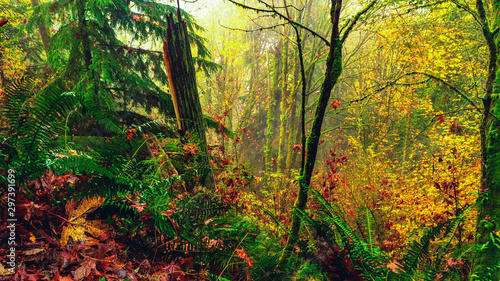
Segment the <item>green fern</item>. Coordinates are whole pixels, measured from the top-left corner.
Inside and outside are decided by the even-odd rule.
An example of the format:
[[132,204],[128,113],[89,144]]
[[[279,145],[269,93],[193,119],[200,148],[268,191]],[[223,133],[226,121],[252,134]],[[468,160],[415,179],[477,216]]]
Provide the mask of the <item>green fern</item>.
[[6,118],[9,125],[9,144],[16,149],[16,154],[10,166],[17,169],[21,178],[28,179],[38,178],[46,169],[45,161],[47,157],[47,152],[52,142],[51,138],[63,133],[66,129],[60,124],[65,116],[79,104],[74,93],[63,93],[55,87],[49,87],[43,90],[40,94],[36,95],[32,92],[33,86],[33,79],[29,77],[25,77],[14,82],[6,88],[6,93],[3,99],[5,105],[3,113]]
[[[437,273],[446,276],[450,272],[442,272],[441,267],[446,256],[450,256],[449,252],[457,229],[465,220],[466,213],[470,206],[463,211],[460,215],[428,229],[424,229],[421,238],[407,245],[403,260],[399,262],[401,269],[396,273],[388,270],[385,265],[391,261],[387,255],[374,246],[373,231],[373,215],[365,209],[366,225],[364,231],[366,235],[360,235],[344,220],[340,212],[316,190],[310,190],[321,204],[321,208],[317,215],[321,218],[314,219],[304,212],[298,212],[302,219],[316,230],[317,235],[325,239],[330,246],[339,245],[348,250],[352,260],[357,260],[359,269],[363,271],[365,276],[372,280],[435,280]],[[435,249],[432,257],[430,249],[431,243],[438,238],[443,238],[445,243]],[[454,251],[451,256],[457,256],[468,250],[469,246]]]

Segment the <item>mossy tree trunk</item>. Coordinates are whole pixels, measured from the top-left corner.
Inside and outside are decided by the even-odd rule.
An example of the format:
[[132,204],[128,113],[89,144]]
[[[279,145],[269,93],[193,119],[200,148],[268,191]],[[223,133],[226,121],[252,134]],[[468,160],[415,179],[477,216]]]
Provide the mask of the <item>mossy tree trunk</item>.
[[[294,247],[299,237],[301,221],[297,210],[305,211],[308,199],[308,191],[316,159],[323,121],[328,104],[332,89],[336,84],[342,72],[342,48],[345,41],[354,26],[364,14],[373,8],[378,0],[373,0],[363,9],[356,14],[342,30],[345,30],[342,36],[339,32],[339,25],[342,6],[342,0],[331,0],[331,19],[332,27],[325,73],[322,83],[313,119],[311,128],[303,146],[305,148],[303,156],[302,166],[300,170],[298,180],[299,186],[299,190],[292,214],[292,220],[290,232],[283,252],[279,262],[279,267],[283,267],[288,261],[292,253]],[[304,113],[302,113],[302,130],[305,130],[303,121]],[[300,111],[304,111],[304,103]]]
[[[49,51],[50,39],[50,34],[48,29],[44,22],[40,22],[38,25],[38,27],[44,50],[46,53],[47,55]],[[34,8],[41,4],[39,0],[31,0],[31,4],[32,8]]]
[[300,135],[296,130],[296,123],[298,120],[296,112],[297,106],[297,91],[300,84],[299,74],[300,70],[300,65],[299,61],[298,52],[295,58],[295,63],[294,72],[293,76],[294,86],[290,93],[289,102],[289,106],[288,111],[290,114],[288,125],[288,136],[286,152],[286,160],[285,158],[287,176],[291,174],[291,170],[293,166],[295,158],[293,156],[298,153],[293,149],[293,145],[298,144],[296,141]]
[[281,74],[281,49],[282,41],[279,41],[275,50],[274,57],[274,61],[272,81],[269,81],[269,100],[267,114],[266,144],[265,147],[265,164],[266,172],[269,173],[273,172],[274,168],[272,148],[275,134],[274,129],[276,106],[276,102],[278,98],[280,92],[277,88]]
[[169,84],[169,88],[172,98],[181,138],[181,142],[194,141],[199,149],[197,157],[200,164],[200,173],[202,176],[202,183],[208,188],[213,188],[214,183],[212,174],[210,170],[210,163],[206,135],[206,128],[205,121],[203,117],[201,105],[198,93],[194,63],[191,52],[186,25],[178,12],[178,21],[174,23],[174,15],[167,16],[167,29],[166,40],[163,46],[164,58]]
[[[298,180],[299,186],[299,192],[294,207],[299,210],[305,210],[307,203],[309,186],[316,159],[323,120],[330,96],[332,90],[342,72],[342,43],[339,37],[339,22],[342,4],[342,0],[332,0],[331,17],[332,27],[329,54],[327,59],[325,75],[322,83],[310,133],[306,140],[305,147],[305,161],[301,167]],[[289,257],[290,257],[294,246],[298,240],[301,221],[295,209],[292,213],[292,221],[290,233],[288,237],[286,245],[280,260],[281,266],[288,262]]]
[[[288,39],[285,38],[285,44],[282,56],[283,65],[282,76],[281,92],[280,113],[280,120],[279,141],[278,146],[277,169],[277,173],[283,173],[285,166],[285,161],[284,157],[286,148],[285,145],[287,124],[288,118],[287,113],[288,85],[289,85],[288,76],[289,65],[288,58],[288,48],[289,44]],[[285,32],[285,37],[288,37],[288,28]]]
[[499,242],[500,218],[500,130],[500,122],[497,117],[500,113],[500,104],[493,101],[493,96],[498,93],[500,83],[497,76],[498,54],[498,41],[496,38],[499,29],[491,30],[499,21],[498,10],[499,0],[494,1],[492,4],[494,10],[492,14],[496,17],[491,21],[486,20],[486,12],[482,0],[476,0],[476,8],[478,13],[478,17],[482,25],[482,32],[488,47],[489,55],[488,74],[485,87],[485,94],[483,98],[483,114],[480,126],[481,150],[482,169],[481,174],[481,186],[478,197],[478,207],[476,237],[476,243],[481,246],[480,250],[476,253],[474,274],[478,278],[485,278],[488,280],[500,280],[500,269],[498,265],[500,261],[500,248],[497,246]]

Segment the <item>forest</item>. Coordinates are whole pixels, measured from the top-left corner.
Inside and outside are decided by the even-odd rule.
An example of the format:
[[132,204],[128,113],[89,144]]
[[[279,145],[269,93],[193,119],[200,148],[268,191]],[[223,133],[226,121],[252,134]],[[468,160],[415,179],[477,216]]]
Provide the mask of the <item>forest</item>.
[[0,280],[102,281],[111,280],[351,280],[500,280],[500,131],[500,70],[500,0],[29,0],[0,0]]

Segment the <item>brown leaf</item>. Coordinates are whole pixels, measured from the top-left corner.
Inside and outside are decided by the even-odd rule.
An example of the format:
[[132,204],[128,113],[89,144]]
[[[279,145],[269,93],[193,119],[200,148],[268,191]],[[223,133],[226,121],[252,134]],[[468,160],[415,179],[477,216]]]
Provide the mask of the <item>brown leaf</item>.
[[73,274],[75,280],[80,280],[90,275],[93,269],[96,269],[96,262],[93,260],[89,258],[88,258],[84,260],[82,264]]
[[42,252],[45,250],[42,248],[36,248],[34,249],[28,250],[24,252],[24,255],[34,255],[38,253]]
[[444,123],[445,119],[444,120],[444,116],[445,115],[441,114],[436,117],[436,121],[440,124]]

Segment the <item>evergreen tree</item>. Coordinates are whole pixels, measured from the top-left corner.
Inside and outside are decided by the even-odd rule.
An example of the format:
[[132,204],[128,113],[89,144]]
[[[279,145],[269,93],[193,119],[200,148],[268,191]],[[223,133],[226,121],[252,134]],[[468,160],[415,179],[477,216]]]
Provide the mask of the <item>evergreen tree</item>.
[[[104,108],[129,112],[132,106],[142,106],[148,113],[153,108],[159,108],[162,113],[173,116],[171,97],[160,87],[168,82],[163,67],[163,58],[160,50],[165,36],[166,15],[176,12],[176,7],[149,0],[58,0],[36,5],[28,29],[35,31],[42,22],[51,30],[50,43],[48,47],[47,60],[55,75],[54,82],[60,85],[63,89],[87,96]],[[211,56],[203,44],[203,39],[193,32],[202,30],[185,11],[182,12],[190,34],[190,43],[196,45],[198,55],[195,59],[197,65],[206,71],[211,69],[216,65],[206,60]]]

